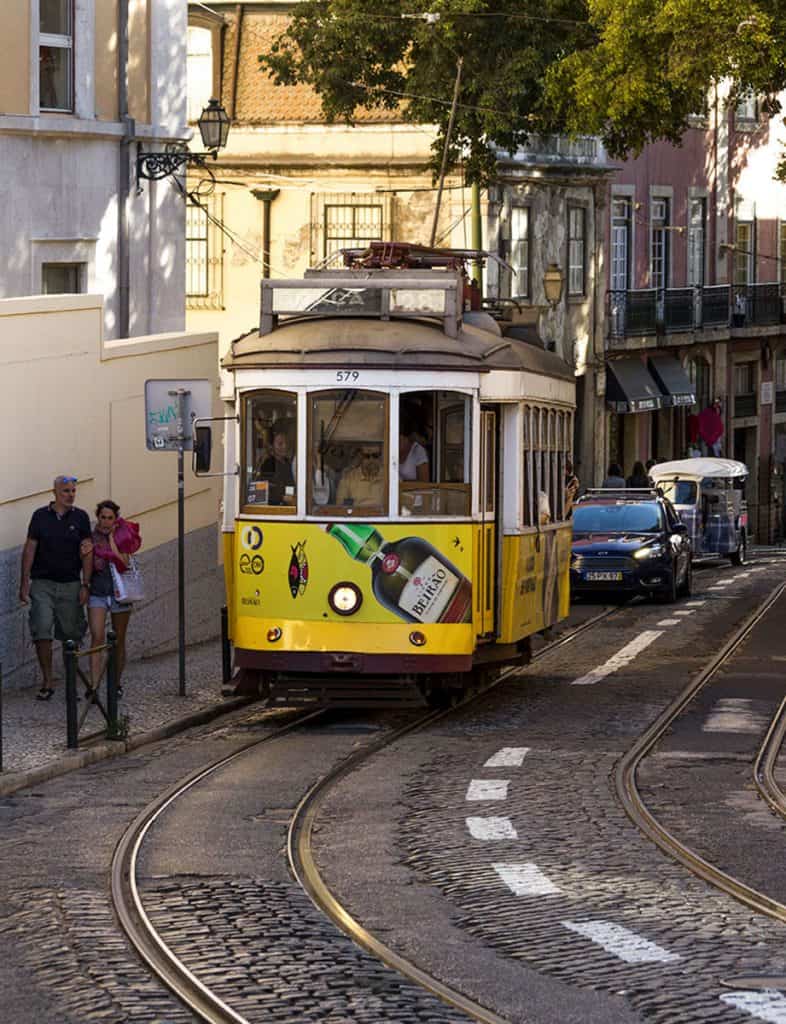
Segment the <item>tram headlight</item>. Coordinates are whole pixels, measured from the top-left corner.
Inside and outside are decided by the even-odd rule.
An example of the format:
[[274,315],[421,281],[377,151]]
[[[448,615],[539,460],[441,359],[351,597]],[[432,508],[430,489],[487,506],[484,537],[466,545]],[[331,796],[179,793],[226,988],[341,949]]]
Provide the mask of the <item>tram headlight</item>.
[[645,547],[644,547],[634,552],[633,557],[638,560],[651,558],[659,556],[664,553],[664,547],[659,543],[655,543]]
[[347,616],[354,614],[360,607],[362,603],[362,592],[353,582],[340,582],[333,586],[328,596],[328,602],[332,610],[338,615]]

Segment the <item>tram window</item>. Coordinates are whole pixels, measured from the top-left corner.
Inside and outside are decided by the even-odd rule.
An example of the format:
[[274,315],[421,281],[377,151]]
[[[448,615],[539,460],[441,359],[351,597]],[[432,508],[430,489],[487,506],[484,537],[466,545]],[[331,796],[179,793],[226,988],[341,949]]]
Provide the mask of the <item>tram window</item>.
[[296,476],[297,430],[297,394],[266,389],[245,397],[243,409],[244,457],[243,491],[246,509],[256,510],[261,507],[268,511],[274,509],[277,513],[294,514],[296,510],[297,493]]
[[563,521],[565,517],[565,485],[568,461],[570,457],[572,436],[572,417],[570,413],[557,410],[542,409],[525,405],[523,409],[522,453],[523,463],[523,491],[522,526],[528,527]]
[[387,470],[388,398],[385,394],[354,389],[337,389],[309,394],[308,505],[310,515],[356,515],[381,515],[387,512]]
[[401,395],[399,405],[399,508],[401,516],[467,516],[470,511],[470,452],[471,401],[469,396],[455,392],[434,390],[411,392]]

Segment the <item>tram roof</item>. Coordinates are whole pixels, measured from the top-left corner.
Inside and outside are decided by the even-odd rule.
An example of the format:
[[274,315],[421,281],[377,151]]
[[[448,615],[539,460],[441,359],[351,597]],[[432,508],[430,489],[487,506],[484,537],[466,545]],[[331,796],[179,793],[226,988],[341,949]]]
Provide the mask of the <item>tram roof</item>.
[[255,330],[235,340],[222,365],[229,370],[276,367],[300,370],[358,365],[394,370],[415,369],[472,371],[482,373],[498,370],[533,373],[563,380],[573,380],[573,372],[559,356],[525,341],[500,335],[497,330],[488,330],[463,322],[459,324],[456,337],[447,336],[439,319],[347,318],[309,315],[280,321],[273,331],[263,334]]

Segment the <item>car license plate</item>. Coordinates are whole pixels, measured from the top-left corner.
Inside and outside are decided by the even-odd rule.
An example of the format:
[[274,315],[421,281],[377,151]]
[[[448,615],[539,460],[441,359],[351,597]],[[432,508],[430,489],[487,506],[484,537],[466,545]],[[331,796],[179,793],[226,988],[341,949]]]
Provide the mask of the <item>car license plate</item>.
[[583,578],[588,581],[603,582],[614,582],[623,580],[623,573],[620,571],[587,571],[583,573]]

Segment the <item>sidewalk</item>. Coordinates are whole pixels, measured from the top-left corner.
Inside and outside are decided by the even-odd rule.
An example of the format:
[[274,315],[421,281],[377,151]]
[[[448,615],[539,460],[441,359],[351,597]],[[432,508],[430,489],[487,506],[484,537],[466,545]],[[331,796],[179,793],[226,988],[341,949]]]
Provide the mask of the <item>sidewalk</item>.
[[[124,696],[119,703],[119,718],[128,717],[128,737],[121,741],[107,741],[102,738],[87,740],[91,734],[103,733],[105,724],[99,709],[92,706],[82,729],[79,750],[68,750],[66,744],[65,684],[62,675],[62,663],[56,654],[56,692],[49,702],[35,701],[36,687],[2,693],[2,748],[3,770],[0,774],[0,797],[102,759],[118,755],[206,721],[247,702],[248,698],[224,698],[221,692],[221,643],[216,640],[188,648],[186,654],[186,697],[178,696],[178,652],[129,663],[123,675]],[[102,685],[100,696],[105,706],[105,689]],[[81,696],[84,688],[80,683],[77,689]],[[81,714],[85,700],[78,705]]]

